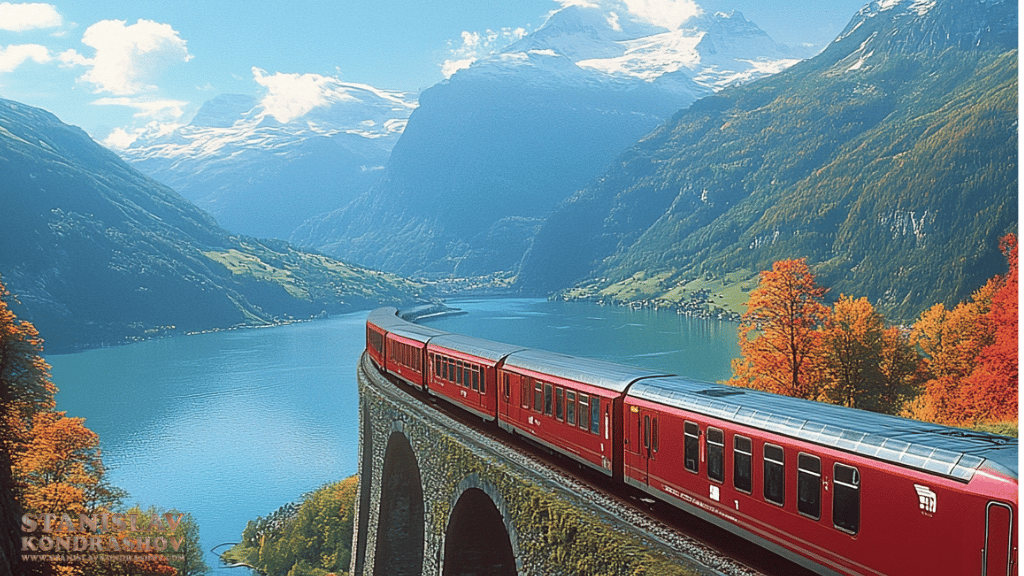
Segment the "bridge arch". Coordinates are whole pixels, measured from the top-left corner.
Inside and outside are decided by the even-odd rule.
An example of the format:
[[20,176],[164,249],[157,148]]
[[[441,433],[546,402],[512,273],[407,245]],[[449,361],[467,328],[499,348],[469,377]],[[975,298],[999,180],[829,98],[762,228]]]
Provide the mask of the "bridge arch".
[[518,536],[514,525],[509,518],[507,505],[500,491],[489,482],[483,480],[475,473],[463,480],[456,490],[444,537],[442,576],[467,576],[481,574],[500,576],[516,576],[523,570],[518,547]]
[[414,452],[401,422],[396,422],[388,439],[384,459],[377,532],[377,542],[374,560],[374,576],[420,576],[423,571],[424,545],[424,500],[420,469]]

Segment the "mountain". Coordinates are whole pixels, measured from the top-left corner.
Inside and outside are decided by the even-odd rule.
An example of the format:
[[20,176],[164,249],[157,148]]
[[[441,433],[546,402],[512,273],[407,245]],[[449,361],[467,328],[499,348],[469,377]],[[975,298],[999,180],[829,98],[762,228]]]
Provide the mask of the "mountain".
[[599,299],[663,299],[676,304],[691,296],[685,286],[716,278],[749,279],[778,259],[806,257],[831,293],[865,296],[899,319],[910,319],[935,302],[954,304],[1004,268],[997,238],[1016,229],[1018,216],[1017,3],[1007,0],[882,0],[869,3],[823,53],[774,76],[717,93],[694,104],[619,157],[602,176],[562,204],[545,223],[523,265],[516,284],[528,293],[572,288],[563,295]]
[[422,287],[392,276],[347,265],[316,253],[297,249],[285,243],[229,234],[208,215],[168,188],[141,174],[79,129],[62,123],[49,112],[0,98],[0,172],[4,208],[0,214],[0,278],[15,297],[12,308],[20,318],[34,322],[52,352],[167,333],[188,332],[245,325],[262,325],[375,306],[381,302],[412,302]]
[[118,152],[136,168],[175,190],[214,216],[221,225],[235,232],[257,236],[287,239],[304,220],[343,206],[367,190],[377,179],[415,104],[405,93],[377,89],[369,86],[335,81],[327,83],[316,103],[283,101],[270,95],[262,100],[243,95],[221,95],[205,103],[190,123],[171,130],[154,127]]
[[673,31],[653,25],[624,12],[577,4],[555,12],[540,29],[423,92],[403,135],[394,148],[379,183],[349,206],[302,226],[291,240],[355,262],[408,275],[472,277],[515,270],[544,217],[563,199],[599,174],[616,156],[679,109],[726,85],[759,77],[793,64],[799,59],[737,13],[699,15]]

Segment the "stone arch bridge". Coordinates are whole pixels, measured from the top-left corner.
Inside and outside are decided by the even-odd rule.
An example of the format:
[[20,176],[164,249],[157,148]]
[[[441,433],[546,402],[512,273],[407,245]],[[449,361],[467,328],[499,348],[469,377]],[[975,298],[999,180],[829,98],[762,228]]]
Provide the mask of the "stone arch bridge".
[[500,435],[482,433],[438,411],[417,395],[401,389],[380,375],[364,353],[358,371],[360,402],[360,479],[351,573],[360,576],[491,576],[634,574],[681,575],[718,575],[722,572],[701,565],[680,549],[678,536],[644,525],[640,515],[595,492],[532,457],[503,443]]

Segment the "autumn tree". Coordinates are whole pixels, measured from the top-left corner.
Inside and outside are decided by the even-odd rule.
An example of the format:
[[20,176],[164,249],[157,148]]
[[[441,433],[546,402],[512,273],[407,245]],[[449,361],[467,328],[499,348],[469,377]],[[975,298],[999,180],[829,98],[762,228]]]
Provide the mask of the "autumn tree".
[[905,415],[917,419],[951,425],[964,425],[973,421],[972,399],[964,391],[961,384],[973,370],[977,358],[981,351],[992,342],[991,331],[987,317],[995,287],[992,281],[974,293],[970,300],[961,303],[951,310],[947,310],[943,304],[937,304],[923,313],[914,325],[911,339],[923,355],[927,379],[922,394],[909,405]]
[[747,313],[743,315],[739,329],[739,340],[742,358],[733,361],[734,384],[807,399],[817,399],[822,384],[820,373],[822,333],[819,329],[829,316],[829,308],[822,302],[827,289],[818,286],[804,259],[776,261],[771,271],[761,271],[758,287],[751,292]]
[[994,277],[966,301],[949,310],[939,303],[921,315],[914,327],[913,339],[926,358],[927,380],[922,394],[907,408],[906,416],[949,425],[968,425],[979,422],[1016,419],[1017,410],[1017,263],[1016,236],[1010,235],[1001,240],[1001,247],[1008,261],[1009,270],[1006,275]]
[[907,399],[915,393],[918,358],[910,346],[908,338],[902,335],[898,328],[887,328],[885,319],[866,298],[854,299],[844,295],[835,304],[830,315],[822,327],[823,389],[820,399],[830,403],[879,412],[898,413]]
[[28,420],[33,412],[54,408],[53,395],[56,390],[49,378],[49,367],[40,356],[42,341],[37,331],[30,323],[19,321],[7,303],[11,296],[4,285],[0,282],[0,530],[0,574],[8,569],[11,574],[24,573],[20,560],[20,530],[19,521],[21,508],[17,501],[12,456],[25,438]]
[[1004,421],[1017,419],[1018,393],[1018,273],[1017,240],[1016,235],[1009,235],[1001,239],[1000,247],[1007,259],[1008,269],[1007,275],[995,278],[996,288],[985,320],[991,329],[991,342],[981,349],[973,370],[963,383],[970,396],[973,409],[972,418],[978,421]]

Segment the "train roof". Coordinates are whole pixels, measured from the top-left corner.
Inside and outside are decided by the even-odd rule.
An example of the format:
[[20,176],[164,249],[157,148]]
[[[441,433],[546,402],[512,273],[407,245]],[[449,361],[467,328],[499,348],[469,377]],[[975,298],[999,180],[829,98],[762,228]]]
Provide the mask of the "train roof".
[[624,392],[633,383],[641,379],[667,375],[665,373],[593,359],[575,357],[538,349],[527,349],[510,354],[503,365],[507,368],[519,368],[579,382],[619,393]]
[[691,381],[676,377],[641,380],[630,388],[628,396],[714,417],[759,429],[917,469],[966,482],[984,465],[996,468],[1017,479],[1018,439],[980,432],[953,428],[876,413],[778,395],[755,390]]
[[394,326],[387,328],[387,333],[407,338],[411,340],[425,344],[433,338],[451,334],[447,332],[426,326],[408,323]]
[[390,328],[403,326],[409,324],[408,322],[398,316],[399,310],[394,307],[382,307],[371,311],[367,317],[367,322],[385,330]]
[[449,333],[432,338],[428,346],[437,346],[461,352],[496,362],[505,356],[516,351],[524,350],[524,347],[510,344],[486,340],[454,333]]

